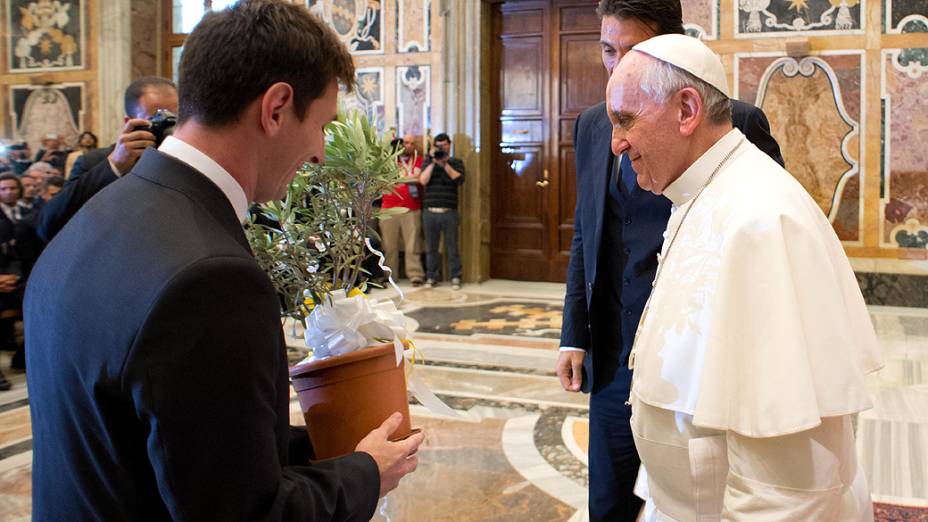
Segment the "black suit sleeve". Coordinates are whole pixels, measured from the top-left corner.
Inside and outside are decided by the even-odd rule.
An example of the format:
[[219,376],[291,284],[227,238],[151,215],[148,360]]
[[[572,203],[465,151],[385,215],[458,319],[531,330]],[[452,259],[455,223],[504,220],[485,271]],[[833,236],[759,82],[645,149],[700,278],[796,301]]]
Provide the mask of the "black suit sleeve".
[[86,167],[87,160],[87,156],[88,152],[75,159],[70,172],[68,176],[68,180],[75,180],[79,178],[86,173],[88,169]]
[[747,138],[752,143],[764,152],[780,165],[784,167],[784,163],[779,146],[775,139],[771,134],[768,120],[762,109],[748,104],[743,104],[743,110],[733,110],[733,123]]
[[41,240],[48,243],[79,210],[85,203],[106,186],[118,179],[111,167],[109,161],[101,161],[86,173],[77,173],[78,163],[84,157],[80,157],[75,164],[71,176],[60,191],[40,209],[36,221],[36,232]]
[[[577,174],[576,188],[577,200],[575,206],[574,229],[567,272],[567,277],[560,345],[580,348],[588,350],[590,345],[586,299],[584,266],[582,221],[580,217],[580,209],[584,203],[583,198],[593,196],[582,192],[580,178],[583,174],[578,169]],[[580,117],[577,118],[574,130],[574,147],[577,151],[577,142],[580,135]]]
[[241,258],[212,258],[192,264],[167,283],[153,304],[124,365],[123,385],[141,422],[148,427],[147,450],[159,492],[174,520],[275,520],[360,521],[372,518],[379,495],[379,475],[376,463],[366,452],[303,466],[287,465],[289,387],[287,383],[287,368],[276,296],[265,274],[250,260]]

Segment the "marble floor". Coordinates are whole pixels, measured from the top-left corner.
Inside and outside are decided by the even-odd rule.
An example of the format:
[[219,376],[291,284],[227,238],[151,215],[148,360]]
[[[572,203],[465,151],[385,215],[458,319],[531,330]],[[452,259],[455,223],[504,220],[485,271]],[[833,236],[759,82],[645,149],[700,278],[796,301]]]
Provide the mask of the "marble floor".
[[[412,401],[413,424],[424,430],[428,436],[420,452],[420,467],[380,504],[375,521],[577,521],[586,519],[588,397],[562,391],[553,370],[557,352],[563,284],[492,281],[479,285],[466,285],[459,293],[442,286],[434,289],[408,289],[400,306],[409,317],[418,349],[424,357],[414,369],[436,394],[459,414],[455,417],[437,415]],[[875,408],[858,416],[858,449],[872,488],[878,521],[928,521],[928,309],[871,307],[871,314],[882,344],[886,367],[869,378],[876,401]],[[0,393],[0,520],[28,520],[30,511],[31,446],[27,392],[22,374],[13,374],[14,390]],[[291,405],[291,422],[302,423],[302,415],[295,398]],[[395,291],[375,291],[378,298],[396,298]]]

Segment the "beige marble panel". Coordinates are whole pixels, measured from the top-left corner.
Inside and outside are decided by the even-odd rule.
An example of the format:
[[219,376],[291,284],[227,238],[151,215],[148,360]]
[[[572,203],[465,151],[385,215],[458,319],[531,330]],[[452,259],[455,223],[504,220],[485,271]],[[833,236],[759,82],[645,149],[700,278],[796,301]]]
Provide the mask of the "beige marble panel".
[[762,107],[771,121],[771,130],[778,140],[783,151],[787,170],[796,177],[826,214],[832,210],[833,200],[838,182],[851,166],[839,153],[843,139],[853,128],[842,119],[835,105],[832,85],[824,71],[816,70],[811,77],[800,75],[788,78],[781,72],[775,73],[769,82]]
[[31,436],[31,425],[30,414],[28,406],[20,408],[0,414],[0,447]]

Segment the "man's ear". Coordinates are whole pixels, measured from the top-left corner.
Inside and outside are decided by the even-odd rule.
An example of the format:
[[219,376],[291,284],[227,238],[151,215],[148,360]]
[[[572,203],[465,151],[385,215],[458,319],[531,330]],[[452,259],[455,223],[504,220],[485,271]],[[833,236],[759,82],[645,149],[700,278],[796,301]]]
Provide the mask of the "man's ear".
[[264,93],[260,99],[260,122],[263,130],[271,137],[276,136],[281,130],[284,118],[288,112],[292,110],[293,100],[293,89],[288,83],[282,82],[278,82],[269,87]]
[[693,87],[687,87],[680,90],[677,95],[679,98],[679,125],[680,133],[684,136],[690,136],[696,129],[704,116],[704,107],[703,102],[698,92]]

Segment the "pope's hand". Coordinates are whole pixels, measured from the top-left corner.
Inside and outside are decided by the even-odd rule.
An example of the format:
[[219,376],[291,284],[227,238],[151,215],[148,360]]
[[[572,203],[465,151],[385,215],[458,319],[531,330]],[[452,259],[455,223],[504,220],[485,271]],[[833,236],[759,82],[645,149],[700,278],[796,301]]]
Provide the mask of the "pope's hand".
[[391,442],[388,437],[398,428],[402,421],[402,415],[397,412],[392,415],[379,427],[370,432],[356,447],[356,451],[369,453],[376,463],[380,474],[380,494],[381,498],[397,487],[402,478],[416,469],[418,461],[416,453],[424,438],[423,433],[416,433],[401,441]]
[[582,373],[583,361],[586,354],[581,351],[561,351],[556,364],[556,373],[565,391],[576,392],[580,391],[582,382]]

